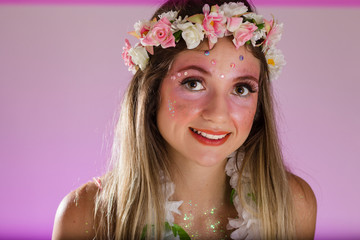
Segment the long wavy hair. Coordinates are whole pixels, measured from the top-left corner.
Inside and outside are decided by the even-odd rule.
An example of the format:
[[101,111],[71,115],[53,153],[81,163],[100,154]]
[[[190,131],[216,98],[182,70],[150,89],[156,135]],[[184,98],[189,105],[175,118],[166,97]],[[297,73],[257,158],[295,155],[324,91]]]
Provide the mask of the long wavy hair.
[[[139,70],[132,79],[123,99],[119,120],[116,126],[112,150],[111,163],[111,170],[103,177],[103,188],[96,197],[95,208],[95,223],[96,239],[140,239],[144,234],[148,237],[151,231],[151,238],[161,239],[164,231],[164,207],[165,197],[162,189],[160,173],[170,177],[169,172],[169,161],[165,141],[158,130],[156,118],[159,105],[159,89],[162,81],[166,75],[171,64],[177,54],[186,49],[185,41],[181,40],[175,47],[164,49],[160,47],[156,47],[147,67],[144,71]],[[259,219],[261,227],[261,237],[265,239],[290,239],[295,237],[293,210],[287,172],[284,166],[277,133],[273,105],[273,99],[266,59],[260,48],[254,47],[250,44],[248,48],[261,63],[260,83],[257,110],[251,131],[243,146],[246,150],[245,157],[238,169],[240,176],[247,175],[250,179],[250,187],[256,198],[255,208],[247,195],[249,189],[245,185],[240,177],[237,191],[244,207],[249,209]],[[204,4],[217,5],[232,1],[220,0],[169,0],[156,11],[151,19],[171,10],[179,12],[179,16],[185,17],[201,12]],[[243,1],[250,11],[254,11],[253,7],[245,0]],[[144,226],[152,226],[150,230],[144,232]]]

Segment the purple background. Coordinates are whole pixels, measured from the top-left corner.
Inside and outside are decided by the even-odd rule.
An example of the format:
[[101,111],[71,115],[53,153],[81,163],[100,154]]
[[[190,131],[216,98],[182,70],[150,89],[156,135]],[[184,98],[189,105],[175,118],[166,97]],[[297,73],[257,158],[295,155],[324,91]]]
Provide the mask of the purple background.
[[[33,3],[59,3],[60,1],[0,1],[0,3],[21,3],[16,5],[0,4],[0,187],[1,191],[0,218],[0,238],[50,239],[56,209],[62,198],[71,190],[105,172],[114,120],[122,94],[131,76],[122,62],[121,55],[124,38],[134,39],[126,34],[137,20],[149,17],[159,1],[153,0],[151,5],[132,6],[117,4],[121,1],[61,1],[68,3],[96,3],[96,5],[38,5]],[[304,6],[292,6],[295,1],[272,1],[256,0],[259,12],[269,18],[271,13],[285,23],[285,31],[280,46],[288,63],[279,79],[274,83],[278,102],[280,130],[283,148],[287,163],[294,172],[304,178],[312,187],[318,199],[318,217],[316,239],[337,239],[360,238],[360,194],[359,187],[360,125],[359,96],[358,91],[360,87],[359,58],[360,52],[358,24],[360,20],[360,1],[301,1]],[[329,7],[342,3],[342,7]],[[118,3],[111,6],[101,3]],[[271,7],[272,3],[284,6]]]

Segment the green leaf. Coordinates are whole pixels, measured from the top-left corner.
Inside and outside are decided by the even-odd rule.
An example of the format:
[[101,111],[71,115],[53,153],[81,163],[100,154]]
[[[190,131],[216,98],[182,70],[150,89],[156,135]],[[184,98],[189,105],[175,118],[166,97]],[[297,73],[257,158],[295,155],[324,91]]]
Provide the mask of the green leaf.
[[172,228],[173,230],[173,234],[174,232],[178,233],[175,235],[174,233],[175,238],[178,234],[180,239],[181,240],[191,240],[191,238],[190,237],[182,227],[176,224],[174,224]]
[[250,197],[251,197],[252,201],[254,201],[256,204],[256,198],[254,193],[252,192],[250,193],[248,193],[247,196]]
[[171,227],[169,223],[167,222],[165,222],[165,230],[167,231],[171,230]]
[[264,25],[266,24],[262,23],[257,25],[258,29],[260,29],[260,30],[264,28],[266,26]]
[[145,240],[147,229],[148,226],[146,224],[142,231],[141,238],[141,240]]
[[204,14],[196,14],[194,15],[193,15],[187,18],[187,20],[193,23],[197,23],[202,24],[204,18]]
[[235,189],[232,189],[230,199],[230,200],[233,205],[233,200],[236,192]]
[[174,33],[173,34],[174,38],[175,36],[175,41],[178,42],[181,38],[182,31],[180,30]]

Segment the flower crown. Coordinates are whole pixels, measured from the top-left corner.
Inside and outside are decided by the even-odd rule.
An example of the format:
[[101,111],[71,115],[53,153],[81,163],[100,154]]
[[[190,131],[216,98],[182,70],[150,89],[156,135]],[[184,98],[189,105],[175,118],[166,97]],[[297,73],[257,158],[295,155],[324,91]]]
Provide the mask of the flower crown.
[[203,6],[203,13],[185,17],[183,20],[181,16],[178,17],[178,12],[174,11],[165,12],[158,16],[159,20],[155,19],[148,21],[140,21],[134,24],[135,31],[128,32],[140,40],[133,48],[130,43],[126,38],[122,56],[126,64],[134,74],[139,69],[144,70],[148,64],[149,58],[149,54],[154,55],[153,47],[161,45],[162,48],[175,47],[182,37],[185,42],[188,49],[193,49],[197,47],[205,37],[208,39],[209,49],[212,49],[217,40],[225,36],[233,36],[233,42],[236,48],[247,44],[251,44],[255,47],[261,47],[265,55],[268,65],[271,80],[276,79],[285,63],[284,57],[279,49],[276,48],[276,44],[281,38],[283,24],[279,24],[273,19],[269,21],[262,18],[262,16],[252,12],[248,12],[248,8],[241,2],[223,3],[221,6],[215,5],[211,7],[207,4]]

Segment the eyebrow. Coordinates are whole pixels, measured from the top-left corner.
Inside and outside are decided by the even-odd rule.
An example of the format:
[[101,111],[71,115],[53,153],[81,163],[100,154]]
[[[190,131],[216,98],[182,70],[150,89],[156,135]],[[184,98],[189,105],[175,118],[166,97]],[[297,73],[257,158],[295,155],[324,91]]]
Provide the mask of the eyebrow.
[[196,70],[205,74],[210,75],[210,72],[203,68],[199,66],[195,65],[189,65],[191,66],[187,66],[178,70],[180,72],[186,70],[191,70],[189,69]]
[[[210,75],[210,72],[200,66],[196,65],[188,65],[190,66],[186,66],[178,70],[178,72],[180,72],[186,70],[190,70],[190,69],[198,71],[208,75]],[[259,79],[251,75],[244,75],[246,76],[241,76],[234,79],[236,80],[240,80],[242,81],[247,80],[251,80],[257,82],[255,83],[259,83]]]

